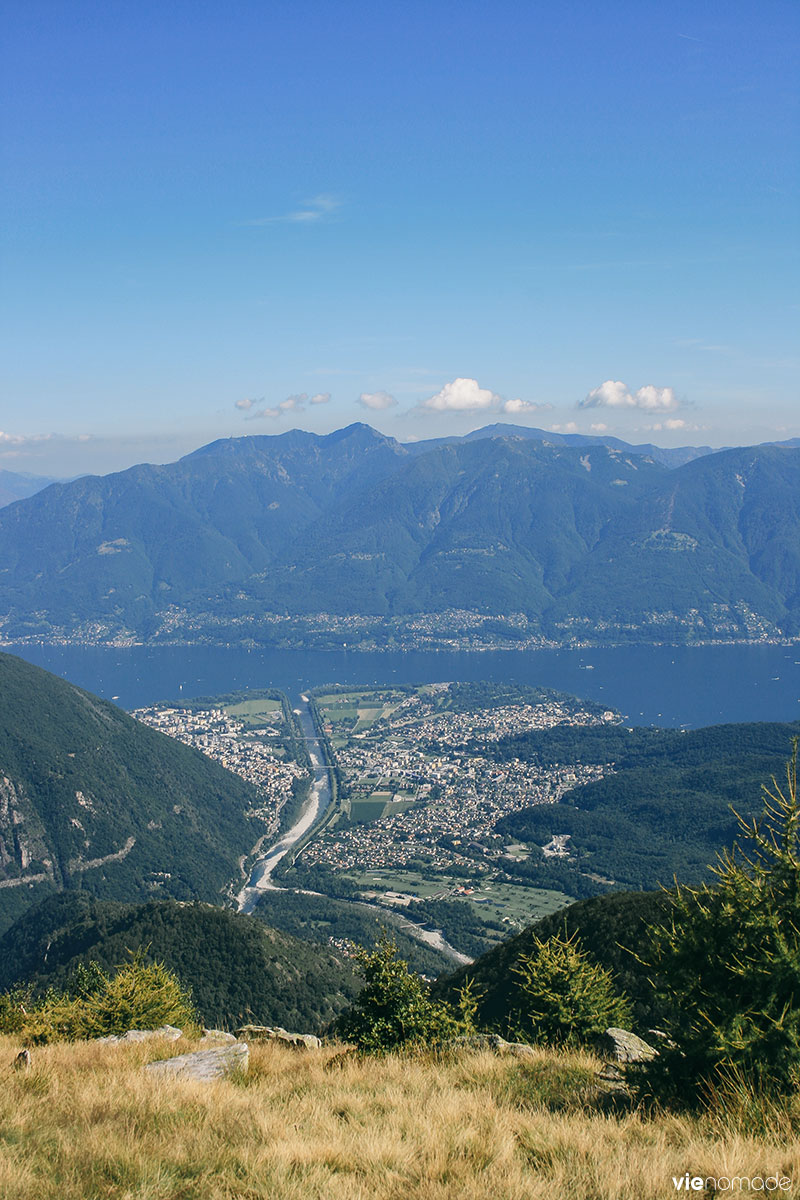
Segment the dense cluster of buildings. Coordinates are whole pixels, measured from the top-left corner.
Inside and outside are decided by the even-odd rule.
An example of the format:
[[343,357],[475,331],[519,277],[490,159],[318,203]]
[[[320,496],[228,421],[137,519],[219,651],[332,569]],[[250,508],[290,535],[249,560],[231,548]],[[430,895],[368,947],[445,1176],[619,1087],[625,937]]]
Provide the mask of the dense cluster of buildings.
[[[615,720],[615,714],[569,708],[556,699],[462,712],[437,711],[435,698],[414,693],[366,731],[354,732],[336,754],[355,816],[359,799],[377,793],[391,797],[383,816],[370,822],[335,826],[310,843],[302,854],[305,864],[325,863],[337,870],[364,870],[424,863],[436,870],[467,868],[501,859],[505,853],[503,838],[493,830],[499,818],[532,805],[556,802],[567,790],[601,777],[606,768],[569,763],[543,768],[515,759],[501,764],[474,751],[475,742],[494,743],[502,737],[566,723],[585,725]],[[392,802],[401,802],[408,807],[393,809]]]

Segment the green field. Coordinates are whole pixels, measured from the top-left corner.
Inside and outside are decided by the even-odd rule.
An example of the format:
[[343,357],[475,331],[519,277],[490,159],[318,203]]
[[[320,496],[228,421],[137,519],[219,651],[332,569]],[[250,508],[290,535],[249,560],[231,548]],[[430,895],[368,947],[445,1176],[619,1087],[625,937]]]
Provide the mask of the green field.
[[383,815],[386,804],[385,800],[379,800],[366,799],[351,801],[351,807],[350,818],[353,823],[367,823],[378,819]]

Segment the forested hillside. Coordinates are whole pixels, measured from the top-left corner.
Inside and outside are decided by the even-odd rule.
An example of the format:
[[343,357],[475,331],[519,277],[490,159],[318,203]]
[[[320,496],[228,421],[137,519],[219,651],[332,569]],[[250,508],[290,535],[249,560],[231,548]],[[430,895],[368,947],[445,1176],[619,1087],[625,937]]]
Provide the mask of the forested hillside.
[[232,1028],[245,1023],[277,1025],[306,1032],[322,1028],[352,999],[359,986],[347,960],[328,947],[312,945],[267,926],[261,921],[206,904],[160,900],[138,905],[99,901],[85,894],[73,892],[51,897],[25,914],[0,939],[0,991],[27,982],[36,990],[67,987],[77,965],[95,962],[108,971],[128,961],[131,953],[141,949],[150,960],[163,961],[190,990],[201,1020],[208,1026]]
[[453,1000],[467,981],[472,979],[474,992],[478,999],[478,1017],[481,1025],[513,1035],[514,1015],[520,1004],[518,979],[513,970],[522,956],[530,952],[535,938],[544,939],[557,935],[575,936],[592,961],[611,971],[616,987],[631,1000],[634,1027],[643,1035],[661,1016],[648,976],[648,928],[663,922],[669,913],[669,898],[662,892],[623,892],[577,902],[533,925],[489,951],[473,963],[437,980],[433,989],[435,996]]
[[0,653],[0,932],[46,893],[74,887],[106,899],[143,900],[157,894],[182,899],[220,900],[224,889],[239,878],[239,862],[264,830],[263,822],[246,814],[259,803],[259,794],[250,784],[191,748],[137,722],[119,708],[13,656]]
[[[600,726],[586,729],[557,728],[505,739],[486,747],[484,752],[500,761],[517,758],[544,765],[554,762],[575,761],[612,764],[612,771],[602,779],[568,791],[557,804],[526,808],[502,819],[496,829],[506,836],[544,847],[555,836],[570,835],[560,867],[628,888],[669,887],[676,876],[680,883],[695,883],[708,876],[708,866],[737,838],[738,826],[735,812],[751,819],[763,810],[762,784],[774,775],[783,778],[793,738],[800,735],[800,722],[723,725],[687,731]],[[532,871],[539,860],[535,853],[531,861]]]

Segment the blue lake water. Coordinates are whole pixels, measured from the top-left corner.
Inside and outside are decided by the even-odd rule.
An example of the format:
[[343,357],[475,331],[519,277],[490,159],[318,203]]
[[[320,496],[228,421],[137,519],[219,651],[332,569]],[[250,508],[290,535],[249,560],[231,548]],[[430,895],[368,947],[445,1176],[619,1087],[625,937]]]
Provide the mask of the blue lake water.
[[24,647],[13,652],[129,709],[159,701],[218,694],[251,688],[278,687],[294,697],[309,687],[333,683],[358,685],[482,680],[505,681],[551,687],[601,702],[624,713],[631,723],[694,727],[721,722],[800,719],[800,646],[627,647],[590,650],[546,650],[523,652],[405,652],[387,653],[279,651],[216,647],[133,647],[126,649],[90,647]]

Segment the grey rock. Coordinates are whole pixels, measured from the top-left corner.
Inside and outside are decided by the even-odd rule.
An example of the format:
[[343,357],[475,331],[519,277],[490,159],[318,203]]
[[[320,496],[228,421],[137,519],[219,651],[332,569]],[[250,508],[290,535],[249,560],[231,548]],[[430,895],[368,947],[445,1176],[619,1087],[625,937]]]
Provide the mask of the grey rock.
[[617,1062],[626,1063],[635,1063],[648,1061],[657,1056],[658,1051],[638,1036],[629,1031],[614,1027],[606,1029],[604,1050]]
[[226,1031],[215,1029],[204,1029],[200,1044],[209,1042],[218,1043],[234,1043],[238,1040],[235,1035]]
[[175,1027],[167,1025],[154,1030],[128,1030],[124,1035],[110,1035],[94,1039],[99,1044],[122,1044],[143,1042],[158,1038],[171,1041],[177,1040],[183,1036],[182,1031]]
[[146,1065],[145,1070],[157,1076],[179,1077],[207,1082],[225,1078],[235,1073],[245,1073],[249,1066],[249,1049],[246,1043],[237,1042],[215,1048],[192,1052],[171,1058],[152,1062]]
[[293,1033],[280,1028],[252,1025],[246,1025],[236,1030],[236,1038],[251,1041],[273,1041],[292,1046],[298,1049],[316,1049],[321,1047],[322,1043],[317,1035]]

